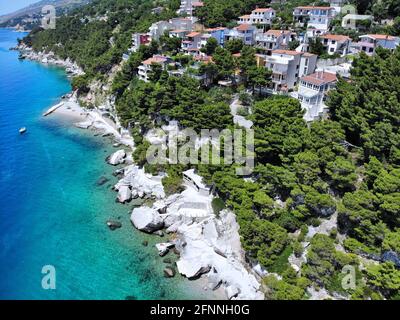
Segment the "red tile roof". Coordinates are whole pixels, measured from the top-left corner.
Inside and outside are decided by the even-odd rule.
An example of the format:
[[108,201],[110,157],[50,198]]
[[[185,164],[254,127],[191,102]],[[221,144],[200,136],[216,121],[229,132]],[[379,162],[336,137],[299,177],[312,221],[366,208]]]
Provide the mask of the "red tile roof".
[[250,30],[253,26],[249,24],[242,24],[234,29],[237,29],[235,30],[241,31],[245,31]]
[[312,74],[308,75],[302,77],[301,80],[307,82],[317,85],[321,85],[323,84],[337,81],[337,78],[335,74],[327,72],[321,71],[319,71]]
[[320,37],[323,39],[325,39],[339,41],[345,41],[350,40],[350,37],[342,35],[326,34]]
[[368,34],[363,36],[367,36],[377,40],[388,40],[392,41],[395,40],[395,37],[389,35],[377,34]]
[[146,65],[150,65],[156,63],[160,64],[166,62],[167,60],[167,58],[163,56],[154,56],[150,58],[142,62],[142,63]]
[[199,36],[202,34],[199,32],[192,32],[188,34],[187,37],[194,37]]

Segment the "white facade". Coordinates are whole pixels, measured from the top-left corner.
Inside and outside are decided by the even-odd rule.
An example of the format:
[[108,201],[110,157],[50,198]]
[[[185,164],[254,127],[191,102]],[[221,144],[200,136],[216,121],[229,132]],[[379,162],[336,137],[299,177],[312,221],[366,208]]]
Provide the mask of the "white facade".
[[142,62],[142,63],[138,68],[138,76],[140,80],[147,82],[149,82],[150,73],[151,73],[153,65],[156,64],[160,64],[164,70],[166,65],[170,59],[164,56],[156,55],[153,56],[153,57],[146,60]]
[[291,40],[292,32],[287,30],[269,30],[266,32],[257,32],[255,39],[257,48],[261,49],[267,52],[268,54],[274,50],[287,48],[288,45]]
[[310,36],[313,36],[327,32],[329,28],[329,26],[336,14],[335,8],[331,7],[305,6],[302,6],[300,7],[296,7],[293,14],[295,21],[301,25],[307,24],[307,31],[310,29]]
[[264,25],[270,25],[272,24],[272,20],[276,17],[276,12],[274,9],[270,8],[258,8],[254,10],[253,10],[250,15],[246,15],[239,17],[239,19],[238,23],[241,24]]
[[274,92],[287,91],[294,88],[298,82],[300,76],[314,72],[316,65],[317,56],[312,54],[286,50],[273,50],[271,56],[264,56],[265,63],[265,67],[272,70],[272,79],[273,87],[272,89]]
[[341,56],[347,55],[350,51],[350,46],[351,40],[349,37],[341,35],[334,35],[329,34],[321,36],[321,40],[324,47],[326,51],[329,55],[338,54],[343,55]]
[[233,29],[229,29],[225,31],[224,35],[225,39],[224,40],[225,42],[234,39],[238,39],[242,40],[245,45],[251,45],[251,46],[255,44],[255,37],[257,29],[255,26],[248,24],[243,24]]
[[319,119],[323,114],[327,107],[324,102],[325,97],[327,92],[335,86],[337,79],[335,74],[322,71],[318,71],[318,72],[302,77],[300,81],[299,86],[297,98],[298,98],[301,104],[302,108],[306,110],[304,118],[307,121],[313,121]]

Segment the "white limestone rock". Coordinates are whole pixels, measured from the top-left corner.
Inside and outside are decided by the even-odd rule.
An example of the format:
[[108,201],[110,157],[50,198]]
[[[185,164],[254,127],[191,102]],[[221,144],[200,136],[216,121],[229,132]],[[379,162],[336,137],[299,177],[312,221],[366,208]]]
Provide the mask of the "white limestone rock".
[[108,158],[108,163],[115,166],[116,165],[124,163],[126,155],[126,154],[125,150],[118,150]]
[[164,224],[162,219],[157,211],[151,208],[147,207],[142,207],[136,208],[132,211],[131,217],[131,221],[137,229],[148,233],[152,233],[163,228]]
[[170,251],[168,250],[174,247],[174,244],[169,242],[165,243],[159,243],[155,245],[161,257],[165,255]]
[[130,201],[132,197],[132,195],[131,191],[128,186],[121,186],[118,191],[118,201],[121,203],[125,203]]

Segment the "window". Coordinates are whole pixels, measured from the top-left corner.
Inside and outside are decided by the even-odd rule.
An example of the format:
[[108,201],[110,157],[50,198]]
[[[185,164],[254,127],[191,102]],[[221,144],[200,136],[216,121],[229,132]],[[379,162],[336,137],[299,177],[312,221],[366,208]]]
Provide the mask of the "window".
[[330,48],[330,52],[334,52],[334,48]]

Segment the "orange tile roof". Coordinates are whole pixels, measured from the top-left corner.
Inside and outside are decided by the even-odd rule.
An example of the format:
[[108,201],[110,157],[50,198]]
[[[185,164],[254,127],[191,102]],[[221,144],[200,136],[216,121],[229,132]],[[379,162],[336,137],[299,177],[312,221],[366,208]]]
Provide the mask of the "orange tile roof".
[[192,32],[188,34],[187,37],[195,37],[201,35],[201,33],[199,32]]
[[236,29],[236,30],[240,31],[244,31],[248,30],[252,28],[252,25],[248,24],[242,24],[234,29]]
[[391,40],[391,41],[395,40],[395,37],[389,35],[377,34],[368,34],[363,36],[368,36],[374,39],[379,40]]
[[288,30],[275,30],[271,29],[267,31],[266,34],[271,35],[273,35],[277,37],[281,35],[282,34],[287,34],[292,32]]
[[154,63],[162,63],[167,61],[167,58],[162,56],[154,56],[150,58],[142,62],[142,63],[146,65],[150,65]]
[[203,7],[204,5],[204,3],[200,1],[196,1],[198,2],[193,2],[192,5],[194,7]]
[[240,16],[239,18],[244,19],[250,19],[250,15],[242,15],[244,16]]
[[322,71],[319,71],[312,74],[308,75],[302,77],[301,80],[307,82],[317,85],[321,85],[323,84],[337,81],[337,79],[336,74],[331,73]]
[[302,52],[298,52],[293,50],[283,50],[279,49],[277,50],[273,50],[272,53],[282,54],[291,55],[297,55],[302,54]]
[[326,39],[338,41],[345,41],[350,40],[350,37],[342,35],[326,34],[322,36],[321,37],[321,38]]

